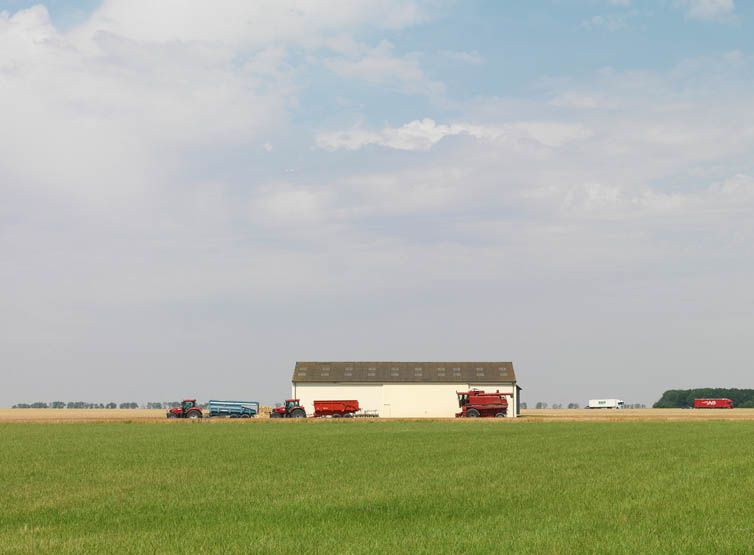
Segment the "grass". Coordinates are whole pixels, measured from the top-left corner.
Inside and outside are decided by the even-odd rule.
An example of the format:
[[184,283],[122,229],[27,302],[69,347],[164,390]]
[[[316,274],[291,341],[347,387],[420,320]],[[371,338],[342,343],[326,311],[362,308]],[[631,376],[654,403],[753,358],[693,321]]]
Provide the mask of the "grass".
[[667,553],[750,552],[754,543],[754,422],[578,422],[514,423],[495,421],[443,422],[339,421],[335,422],[0,424],[0,553],[172,552],[230,553]]

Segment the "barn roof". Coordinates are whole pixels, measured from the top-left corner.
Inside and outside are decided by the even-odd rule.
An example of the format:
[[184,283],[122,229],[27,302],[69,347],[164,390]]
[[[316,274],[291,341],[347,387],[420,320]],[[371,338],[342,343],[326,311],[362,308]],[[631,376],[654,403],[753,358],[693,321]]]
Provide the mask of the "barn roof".
[[350,382],[369,383],[486,383],[511,383],[516,381],[512,362],[323,362],[297,362],[293,374],[293,383],[325,383]]

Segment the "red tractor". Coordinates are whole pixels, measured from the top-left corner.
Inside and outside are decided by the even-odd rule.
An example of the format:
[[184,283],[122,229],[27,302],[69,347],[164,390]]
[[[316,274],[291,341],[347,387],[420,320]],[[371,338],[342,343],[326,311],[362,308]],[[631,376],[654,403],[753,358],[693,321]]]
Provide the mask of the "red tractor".
[[196,403],[196,399],[191,399],[189,400],[183,400],[180,407],[171,408],[167,413],[167,419],[179,418],[200,419],[204,416],[201,409]]
[[279,406],[272,409],[270,416],[272,418],[306,418],[306,411],[300,404],[299,399],[288,399],[283,406]]
[[476,418],[479,417],[504,417],[507,415],[508,403],[506,396],[512,396],[512,393],[501,393],[498,391],[494,393],[486,393],[477,389],[466,392],[457,392],[459,406],[462,412],[456,413],[456,417]]

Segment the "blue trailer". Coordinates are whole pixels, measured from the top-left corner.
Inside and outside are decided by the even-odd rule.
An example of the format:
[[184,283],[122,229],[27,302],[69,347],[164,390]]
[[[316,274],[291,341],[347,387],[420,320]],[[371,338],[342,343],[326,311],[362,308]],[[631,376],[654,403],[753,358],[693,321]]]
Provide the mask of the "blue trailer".
[[233,418],[250,418],[256,416],[259,411],[259,402],[253,401],[226,401],[210,400],[207,407],[210,417],[223,416]]

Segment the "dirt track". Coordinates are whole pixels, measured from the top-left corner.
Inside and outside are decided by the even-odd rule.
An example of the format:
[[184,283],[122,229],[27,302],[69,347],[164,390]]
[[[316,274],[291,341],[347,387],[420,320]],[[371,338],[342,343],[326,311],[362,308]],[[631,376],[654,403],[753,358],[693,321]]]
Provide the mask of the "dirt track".
[[[659,409],[591,410],[583,409],[540,410],[523,410],[519,422],[572,421],[677,421],[700,420],[754,420],[754,409],[709,410]],[[151,422],[167,421],[164,410],[132,409],[0,409],[0,423],[7,422],[116,422],[120,421]],[[259,419],[267,420],[267,414],[262,414]],[[248,420],[238,422],[254,422]]]

